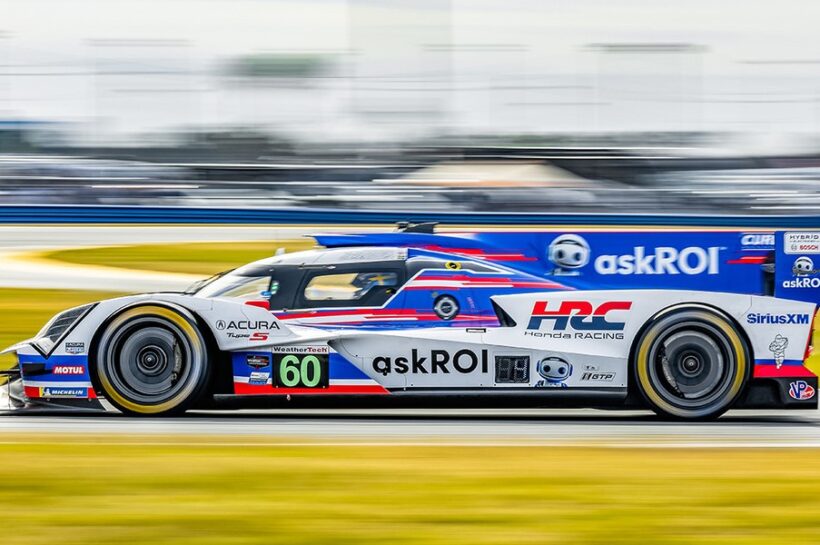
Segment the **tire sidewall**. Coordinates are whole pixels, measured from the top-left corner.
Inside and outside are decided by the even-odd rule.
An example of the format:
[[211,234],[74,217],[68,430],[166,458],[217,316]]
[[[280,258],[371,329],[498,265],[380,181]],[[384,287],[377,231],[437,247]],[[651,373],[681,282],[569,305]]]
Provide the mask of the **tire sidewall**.
[[[158,304],[146,304],[127,308],[112,316],[102,331],[94,350],[95,360],[91,375],[95,387],[107,401],[123,413],[138,416],[159,416],[183,413],[198,401],[205,392],[211,375],[208,346],[194,319],[183,309],[178,310],[170,306]],[[184,387],[170,399],[155,405],[142,404],[131,399],[118,391],[106,374],[106,367],[104,363],[110,342],[118,329],[127,326],[133,319],[154,317],[161,321],[169,321],[181,331],[191,348],[192,371]]]
[[[659,415],[673,419],[704,420],[715,419],[731,408],[747,389],[751,378],[752,366],[752,356],[749,344],[743,332],[730,317],[715,308],[703,305],[688,304],[675,306],[661,311],[649,320],[635,343],[631,363],[631,378],[646,404]],[[712,327],[717,327],[727,343],[731,347],[734,358],[735,374],[726,393],[708,406],[697,410],[674,405],[662,397],[651,383],[648,371],[650,363],[645,360],[655,344],[664,338],[663,326],[670,321],[684,318],[688,315],[692,320],[702,320]]]

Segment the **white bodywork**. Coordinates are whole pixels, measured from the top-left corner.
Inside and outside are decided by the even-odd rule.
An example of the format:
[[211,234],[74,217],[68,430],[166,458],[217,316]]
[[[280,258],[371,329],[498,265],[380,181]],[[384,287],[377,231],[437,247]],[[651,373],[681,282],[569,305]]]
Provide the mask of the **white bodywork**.
[[[517,325],[488,328],[430,328],[362,331],[322,329],[276,319],[270,311],[230,299],[209,299],[179,294],[150,294],[100,301],[48,356],[87,354],[99,329],[116,313],[129,306],[152,303],[165,304],[199,317],[211,331],[221,351],[273,352],[276,345],[330,347],[386,390],[441,389],[528,389],[573,388],[624,389],[629,381],[629,360],[633,343],[647,321],[663,309],[682,303],[707,305],[728,314],[747,335],[754,360],[802,360],[811,328],[815,304],[749,295],[666,290],[624,291],[566,291],[496,296],[492,298]],[[528,358],[526,375],[519,373],[514,381],[498,381],[497,358]],[[532,328],[533,311],[537,306],[551,313],[563,305],[594,309],[589,316],[578,310],[570,312],[562,329],[561,316],[548,316]],[[21,354],[36,354],[34,347],[24,342],[7,349]],[[615,301],[617,308],[598,314],[604,329],[595,327],[595,311]],[[777,335],[788,340],[787,346],[778,345],[779,355],[770,348]]]

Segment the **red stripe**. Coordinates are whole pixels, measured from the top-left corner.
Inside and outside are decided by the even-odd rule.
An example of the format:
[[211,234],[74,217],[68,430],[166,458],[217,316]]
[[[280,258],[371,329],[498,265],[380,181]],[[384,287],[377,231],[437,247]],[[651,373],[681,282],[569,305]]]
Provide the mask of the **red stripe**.
[[372,394],[379,395],[388,393],[381,385],[331,385],[327,388],[277,388],[270,385],[252,385],[245,383],[234,382],[234,390],[236,394],[247,395],[298,395],[302,394],[315,395],[340,395],[363,394]]
[[757,364],[754,369],[754,378],[796,378],[815,377],[816,375],[804,366],[796,365],[782,365],[779,369],[774,365],[763,365]]
[[488,253],[480,249],[456,248],[451,248],[434,245],[426,245],[421,248],[433,251],[443,252],[480,258],[488,260],[503,261],[536,261],[537,257],[526,256],[524,253]]
[[767,256],[744,256],[740,258],[727,261],[728,264],[762,264],[766,262]]
[[[345,316],[357,316],[362,317],[360,321],[364,321],[375,318],[386,319],[406,319],[429,320],[440,319],[434,313],[426,312],[419,312],[413,309],[367,309],[365,310],[347,310],[315,311],[283,314],[276,317],[282,320],[289,320],[309,318],[321,318]],[[486,317],[477,315],[461,315],[459,319],[482,319]],[[350,319],[355,321],[355,317]]]
[[285,320],[315,317],[326,317],[350,315],[376,315],[395,316],[414,315],[417,311],[413,309],[372,309],[350,309],[328,310],[318,310],[301,312],[281,313],[275,313],[276,317],[281,320]]

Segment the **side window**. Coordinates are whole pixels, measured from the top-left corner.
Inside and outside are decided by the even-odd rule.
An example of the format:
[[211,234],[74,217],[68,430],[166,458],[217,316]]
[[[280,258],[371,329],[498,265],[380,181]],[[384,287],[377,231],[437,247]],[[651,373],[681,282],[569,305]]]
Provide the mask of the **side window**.
[[220,294],[219,296],[243,299],[247,300],[256,299],[267,292],[269,288],[270,281],[270,277],[258,277],[260,278],[251,279],[245,283],[237,285]]
[[385,303],[396,291],[400,283],[399,274],[394,271],[366,271],[360,272],[322,273],[313,275],[307,282],[301,296],[303,307],[343,306],[379,306]]

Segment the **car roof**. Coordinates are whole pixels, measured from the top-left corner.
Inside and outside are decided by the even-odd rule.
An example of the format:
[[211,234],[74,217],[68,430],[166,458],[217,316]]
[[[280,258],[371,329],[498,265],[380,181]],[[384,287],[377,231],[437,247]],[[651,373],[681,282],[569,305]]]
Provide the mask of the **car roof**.
[[407,248],[383,247],[374,247],[357,247],[322,249],[302,251],[278,255],[249,264],[248,266],[304,266],[375,262],[394,261],[404,261],[407,257]]

